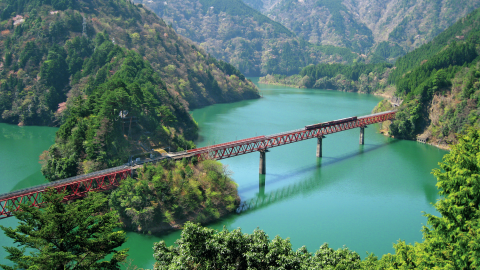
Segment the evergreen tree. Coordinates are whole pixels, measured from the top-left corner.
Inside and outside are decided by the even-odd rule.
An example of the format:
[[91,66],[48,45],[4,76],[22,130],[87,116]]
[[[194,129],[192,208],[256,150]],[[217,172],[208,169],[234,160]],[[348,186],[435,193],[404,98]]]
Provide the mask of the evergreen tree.
[[[14,247],[4,247],[9,254],[6,258],[15,263],[14,267],[0,265],[4,269],[10,270],[19,269],[119,269],[118,263],[125,260],[128,249],[115,250],[127,240],[124,231],[115,231],[119,218],[116,211],[109,211],[106,207],[107,199],[100,193],[90,193],[87,198],[69,203],[62,203],[65,194],[58,194],[51,191],[44,194],[43,201],[46,205],[41,209],[24,204],[20,205],[21,211],[14,212],[20,223],[16,229],[0,226],[7,236],[13,239],[22,248]],[[112,254],[110,261],[104,258]]]

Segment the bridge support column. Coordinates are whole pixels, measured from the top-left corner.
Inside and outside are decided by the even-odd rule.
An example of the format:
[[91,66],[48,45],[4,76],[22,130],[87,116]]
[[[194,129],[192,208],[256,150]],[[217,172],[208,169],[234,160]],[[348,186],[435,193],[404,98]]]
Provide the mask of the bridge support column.
[[317,144],[316,153],[316,157],[322,157],[322,140],[326,137],[322,135],[321,137],[317,137]]
[[266,150],[260,150],[260,159],[259,170],[259,174],[264,175],[266,174],[266,152],[270,152],[269,151],[265,149]]
[[366,127],[367,129],[367,126],[363,126],[365,127],[360,127],[360,139],[359,144],[364,145],[364,131]]

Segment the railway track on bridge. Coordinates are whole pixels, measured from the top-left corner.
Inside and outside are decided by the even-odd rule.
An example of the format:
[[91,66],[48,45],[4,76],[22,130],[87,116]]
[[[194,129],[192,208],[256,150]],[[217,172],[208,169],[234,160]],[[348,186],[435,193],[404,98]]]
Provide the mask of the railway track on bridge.
[[87,174],[56,181],[24,189],[3,194],[0,194],[0,219],[6,218],[12,216],[12,212],[18,211],[20,203],[26,203],[33,207],[40,207],[42,203],[42,194],[51,189],[61,192],[67,192],[64,201],[72,200],[84,197],[88,192],[97,191],[103,191],[115,188],[120,185],[120,181],[128,177],[136,169],[144,163],[153,163],[165,159],[179,159],[196,156],[199,160],[212,159],[218,160],[228,158],[253,152],[260,152],[264,154],[270,148],[314,138],[318,138],[320,143],[323,136],[355,128],[361,128],[361,143],[363,143],[363,128],[368,125],[394,119],[395,115],[395,110],[358,117],[352,117],[306,126],[300,129],[264,136],[259,136],[190,150],[172,153],[167,155],[139,162],[132,166],[128,164]]

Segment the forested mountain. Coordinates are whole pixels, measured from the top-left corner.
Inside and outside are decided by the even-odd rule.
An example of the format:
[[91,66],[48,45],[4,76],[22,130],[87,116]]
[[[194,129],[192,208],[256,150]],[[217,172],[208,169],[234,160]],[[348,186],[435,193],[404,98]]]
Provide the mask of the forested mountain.
[[54,180],[121,164],[127,161],[132,154],[148,151],[155,147],[169,147],[172,151],[195,147],[191,140],[196,139],[198,128],[187,109],[216,103],[259,97],[257,88],[230,64],[214,59],[191,42],[179,36],[156,15],[143,7],[126,0],[104,1],[8,0],[0,2],[0,50],[2,54],[0,65],[0,109],[2,122],[31,125],[61,125],[56,135],[55,144],[41,156],[42,171],[47,179]]
[[187,37],[198,44],[214,57],[224,60],[236,67],[246,75],[255,75],[275,73],[296,73],[302,67],[312,63],[326,62],[350,63],[359,56],[345,48],[339,48],[331,46],[314,46],[297,37],[280,23],[273,21],[252,8],[249,7],[240,0],[195,0],[173,1],[147,0],[136,0],[136,2],[141,3],[149,7],[175,29],[179,34]]
[[394,69],[389,78],[389,82],[396,86],[396,94],[404,99],[403,104],[395,120],[390,127],[391,133],[396,137],[413,139],[418,136],[431,142],[451,144],[456,142],[456,133],[461,133],[469,126],[480,127],[480,65],[479,60],[480,30],[480,9],[477,9],[436,37],[429,43],[398,59]]
[[417,1],[403,0],[345,0],[341,1],[331,0],[284,0],[280,1],[264,0],[244,0],[244,2],[261,11],[270,18],[282,24],[300,37],[314,44],[332,45],[344,47],[367,54],[371,60],[376,62],[387,59],[392,62],[398,57],[426,43],[455,22],[480,6],[480,0],[443,1],[439,0],[430,1],[424,0]]
[[[258,91],[253,84],[245,80],[240,72],[228,64],[212,58],[192,43],[179,36],[156,15],[143,7],[134,5],[127,0],[111,1],[69,1],[31,0],[20,1],[10,0],[0,2],[1,19],[0,26],[0,50],[2,57],[0,64],[0,105],[1,121],[11,123],[35,124],[39,125],[52,124],[55,112],[62,113],[63,104],[58,112],[59,104],[71,99],[85,93],[113,75],[115,70],[105,68],[111,58],[108,54],[94,55],[99,45],[93,41],[98,33],[105,33],[111,43],[136,53],[149,62],[153,69],[161,78],[168,93],[185,108],[194,108],[220,102],[225,102],[258,97]],[[90,61],[91,57],[97,57]]]

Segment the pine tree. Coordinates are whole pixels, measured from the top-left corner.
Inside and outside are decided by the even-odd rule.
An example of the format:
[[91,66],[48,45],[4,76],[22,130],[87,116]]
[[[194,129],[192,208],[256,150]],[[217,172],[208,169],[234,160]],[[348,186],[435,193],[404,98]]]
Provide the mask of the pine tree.
[[[68,203],[62,203],[63,195],[50,191],[44,194],[43,201],[46,205],[41,209],[24,204],[20,205],[21,211],[15,212],[15,216],[21,222],[16,229],[0,226],[6,235],[18,243],[18,247],[4,247],[9,254],[6,258],[14,263],[14,267],[0,265],[4,269],[103,269],[119,269],[119,263],[126,259],[128,249],[117,250],[126,240],[125,232],[116,230],[119,224],[119,218],[116,211],[111,211],[106,207],[107,199],[102,193],[90,193],[87,198]],[[110,260],[104,259],[111,254]]]

